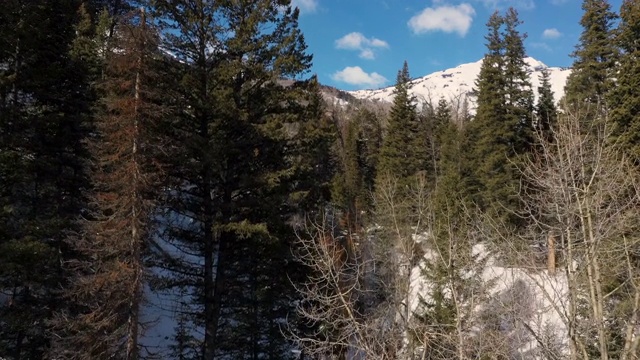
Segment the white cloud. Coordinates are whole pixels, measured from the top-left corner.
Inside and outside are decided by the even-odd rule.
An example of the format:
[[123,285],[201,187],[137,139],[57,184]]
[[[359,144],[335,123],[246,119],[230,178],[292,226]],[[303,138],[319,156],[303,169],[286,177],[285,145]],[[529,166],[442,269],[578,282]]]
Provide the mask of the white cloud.
[[339,39],[335,41],[337,49],[349,49],[351,50],[356,49],[360,49],[365,42],[367,41],[366,37],[362,34],[358,32],[353,32],[346,35]]
[[369,74],[362,70],[358,65],[354,67],[347,67],[342,70],[337,72],[332,75],[332,80],[342,82],[352,85],[362,85],[372,87],[378,87],[384,84],[388,81],[385,77],[375,72]]
[[361,58],[371,60],[375,58],[375,56],[372,50],[370,49],[363,49],[360,53],[360,55],[359,55]]
[[371,46],[376,47],[388,48],[389,46],[387,42],[376,38],[372,38],[371,41]]
[[[486,7],[490,9],[504,9],[509,7],[513,7],[519,9],[527,10],[531,10],[535,8],[535,4],[534,0],[480,0],[484,5]],[[560,1],[569,1],[567,0],[557,0]]]
[[469,29],[475,15],[475,11],[469,3],[464,3],[457,6],[444,5],[432,8],[428,7],[418,14],[414,16],[409,20],[408,25],[415,34],[419,34],[434,31],[441,31],[447,33],[457,33],[461,36],[465,36]]
[[551,46],[550,48],[549,45],[543,42],[533,42],[529,45],[533,48],[540,49],[544,50],[548,52],[552,52]]
[[292,0],[291,2],[291,6],[293,7],[297,7],[299,8],[301,13],[312,13],[316,11],[318,6],[318,0]]
[[360,52],[359,57],[366,59],[374,59],[375,57],[374,49],[389,48],[389,44],[383,40],[375,38],[368,38],[358,32],[352,32],[335,41],[336,48],[350,50],[359,50]]
[[562,36],[561,32],[559,31],[555,28],[551,28],[549,29],[545,29],[543,32],[542,37],[548,39],[555,39],[560,37],[561,36]]

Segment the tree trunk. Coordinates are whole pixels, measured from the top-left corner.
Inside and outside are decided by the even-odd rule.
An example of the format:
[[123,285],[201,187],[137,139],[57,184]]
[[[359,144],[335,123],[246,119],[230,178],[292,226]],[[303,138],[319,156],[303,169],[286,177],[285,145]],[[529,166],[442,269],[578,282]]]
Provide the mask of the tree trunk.
[[131,292],[132,297],[129,306],[130,315],[128,321],[128,327],[126,357],[127,360],[135,360],[138,358],[139,308],[139,298],[141,295],[141,280],[142,276],[141,259],[141,235],[138,227],[139,223],[140,205],[142,200],[139,193],[140,181],[139,177],[140,169],[140,165],[138,160],[139,124],[140,108],[141,76],[143,56],[145,49],[145,42],[146,18],[145,10],[142,6],[140,9],[141,17],[141,37],[138,49],[138,55],[136,71],[135,84],[133,124],[132,154],[133,182],[133,195],[131,222],[131,237],[130,244],[134,275]]
[[215,341],[217,329],[217,320],[215,298],[217,294],[216,287],[220,271],[220,262],[222,258],[220,255],[221,246],[219,245],[217,256],[217,274],[214,274],[214,268],[216,260],[215,247],[215,235],[213,231],[213,209],[211,197],[211,187],[210,182],[211,176],[211,172],[207,165],[203,172],[204,185],[203,190],[204,214],[205,218],[204,225],[204,285],[204,310],[205,330],[202,355],[204,360],[213,360],[215,353]]
[[548,236],[547,260],[547,266],[548,274],[552,276],[555,275],[556,269],[556,264],[555,241],[555,237],[554,235],[551,231]]
[[213,284],[213,292],[211,298],[210,318],[207,319],[210,320],[209,327],[212,342],[211,343],[211,358],[206,358],[206,360],[212,360],[215,352],[215,347],[219,329],[219,322],[222,306],[222,296],[224,295],[226,278],[226,257],[227,247],[229,244],[231,233],[224,231],[220,235],[218,241],[219,241],[215,277]]

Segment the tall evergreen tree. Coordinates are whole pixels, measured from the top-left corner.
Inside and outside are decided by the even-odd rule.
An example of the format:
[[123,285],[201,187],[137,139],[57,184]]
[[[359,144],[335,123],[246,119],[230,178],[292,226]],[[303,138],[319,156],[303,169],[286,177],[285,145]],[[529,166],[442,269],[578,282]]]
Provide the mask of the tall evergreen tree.
[[[154,126],[162,112],[158,92],[153,88],[159,81],[154,66],[159,56],[156,35],[149,26],[143,8],[119,19],[104,57],[105,65],[97,85],[100,98],[95,108],[96,125],[90,146],[93,159],[91,201],[81,234],[70,244],[80,255],[79,261],[71,262],[76,276],[69,290],[68,296],[80,312],[61,317],[60,336],[63,340],[59,346],[58,355],[76,359],[87,358],[117,358],[130,360],[138,358],[142,299],[145,278],[143,250],[149,245],[151,214],[151,195],[158,186],[156,170],[152,165],[152,154],[157,145],[153,138]],[[97,55],[100,36],[106,29],[99,27],[91,43],[96,44],[91,52]]]
[[473,166],[475,170],[474,182],[478,188],[474,200],[485,210],[495,211],[498,216],[512,225],[517,225],[518,217],[514,214],[519,208],[518,194],[519,188],[519,177],[515,164],[523,154],[531,149],[532,131],[533,97],[524,61],[525,53],[523,45],[523,36],[516,30],[520,22],[514,9],[509,9],[504,17],[496,11],[488,20],[487,51],[476,83],[477,101],[477,111],[475,119],[471,124],[470,129],[474,136]]
[[[468,130],[465,124],[455,124],[448,102],[441,98],[436,111],[436,116],[439,125],[437,134],[439,147],[438,145],[437,173],[436,186],[433,193],[433,210],[436,217],[445,214],[451,218],[462,217],[466,207],[471,209],[471,191],[472,177],[469,171],[469,165],[466,160],[466,149],[469,141],[466,134]],[[463,220],[459,218],[455,221]]]
[[339,165],[340,171],[336,172],[333,180],[332,201],[343,213],[344,222],[351,233],[360,232],[364,219],[361,217],[369,212],[371,205],[370,193],[373,188],[375,179],[377,154],[379,150],[381,141],[381,129],[377,114],[363,107],[362,109],[348,109],[341,116],[346,118],[338,151],[340,160]]
[[87,91],[87,74],[84,60],[70,53],[75,36],[79,1],[52,1],[28,2],[11,0],[0,3],[0,210],[0,294],[0,349],[0,353],[18,359],[22,358],[37,359],[43,357],[51,343],[50,325],[53,314],[65,306],[60,289],[65,287],[68,277],[63,265],[73,254],[66,244],[66,238],[78,230],[74,220],[84,206],[83,192],[87,189],[85,169],[86,150],[84,146],[90,101],[90,95]]
[[437,213],[445,208],[449,202],[457,203],[461,207],[457,209],[462,211],[462,207],[469,206],[469,179],[464,158],[466,143],[465,137],[466,127],[453,122],[452,114],[446,101],[443,98],[439,103],[436,114],[439,126],[438,131],[439,154],[437,163],[438,171],[437,185],[435,191],[435,207],[434,211]]
[[617,58],[617,51],[613,37],[612,26],[617,16],[611,10],[608,0],[584,0],[582,6],[584,12],[580,22],[583,28],[579,43],[572,55],[575,59],[572,67],[572,71],[567,81],[565,92],[567,105],[571,111],[588,109],[592,114],[602,113],[606,109],[605,97],[612,86],[612,74]]
[[517,128],[516,141],[514,144],[515,151],[521,153],[530,150],[533,139],[533,129],[534,99],[532,87],[529,78],[530,72],[525,61],[526,53],[523,42],[526,38],[526,34],[521,34],[518,30],[518,26],[522,24],[515,9],[509,8],[504,17],[504,32],[503,37],[505,62],[504,75],[507,81],[506,95],[506,110],[509,123],[515,123]]
[[351,231],[357,231],[359,221],[359,214],[362,204],[364,189],[364,184],[362,171],[359,159],[359,122],[352,120],[346,124],[341,137],[340,145],[340,159],[341,171],[336,173],[332,194],[332,200],[343,212],[344,225]]
[[437,154],[436,185],[430,197],[430,234],[423,245],[432,256],[425,256],[429,259],[423,263],[421,275],[431,285],[425,297],[420,299],[420,305],[415,313],[417,321],[416,334],[423,345],[426,358],[435,359],[463,358],[467,349],[460,345],[458,336],[462,324],[470,322],[472,312],[468,305],[471,298],[477,299],[483,296],[483,290],[477,275],[467,276],[476,273],[485,265],[485,261],[472,253],[471,246],[475,240],[470,239],[469,218],[469,211],[472,207],[469,200],[468,176],[464,162],[465,154],[465,128],[455,123],[448,103],[441,98],[435,111]]
[[167,159],[173,181],[165,216],[167,232],[158,247],[164,274],[169,274],[166,284],[180,294],[187,293],[180,301],[189,302],[188,319],[183,318],[182,323],[196,339],[196,351],[201,359],[212,359],[220,356],[282,358],[290,356],[278,325],[291,305],[288,270],[292,266],[287,249],[293,233],[287,222],[314,191],[300,188],[310,181],[301,177],[315,173],[327,175],[308,163],[312,151],[326,147],[317,141],[326,133],[317,128],[322,110],[316,79],[298,80],[310,67],[311,56],[307,54],[303,37],[297,25],[298,11],[291,8],[287,1],[158,1],[156,3],[157,15],[172,29],[167,29],[165,47],[179,60],[168,67],[167,80],[174,85],[173,98],[184,111],[166,126],[171,138],[171,158]]
[[447,137],[449,126],[453,124],[453,119],[449,103],[443,98],[441,98],[434,112],[430,133],[430,145],[431,151],[430,158],[432,166],[431,168],[433,175],[432,175],[435,186],[437,189],[437,184],[442,173],[442,170],[440,164],[442,158],[444,143],[447,139]]
[[551,141],[553,136],[553,131],[552,131],[556,124],[558,115],[553,92],[551,91],[550,73],[548,69],[544,68],[541,73],[540,78],[540,87],[538,87],[538,102],[535,109],[536,121],[536,129],[540,136],[549,141]]
[[[616,43],[620,51],[620,57],[615,68],[615,85],[611,90],[607,99],[610,110],[609,117],[611,121],[610,136],[610,145],[615,146],[620,153],[625,155],[635,167],[640,166],[640,97],[638,91],[640,84],[640,66],[637,59],[640,54],[640,45],[638,41],[640,34],[640,3],[636,1],[623,1],[620,11],[620,20],[616,33]],[[625,275],[618,275],[609,285],[615,288],[611,297],[611,307],[616,314],[620,313],[624,314],[608,321],[611,331],[610,348],[614,351],[623,353],[628,349],[622,341],[628,340],[622,330],[625,322],[617,320],[627,317],[628,309],[632,307],[632,301],[629,297],[629,290],[617,290],[621,288],[624,289],[631,279],[633,272]],[[637,228],[626,233],[623,240],[633,242],[640,238],[640,233]],[[638,271],[638,265],[634,264],[634,271]],[[638,215],[638,205],[634,210]]]
[[297,120],[290,126],[300,127],[298,132],[291,138],[286,141],[291,152],[288,157],[295,159],[295,174],[290,189],[293,202],[297,204],[298,211],[310,213],[315,213],[330,197],[331,182],[339,165],[335,155],[334,146],[339,136],[339,125],[332,117],[328,115],[323,96],[320,90],[317,77],[313,76],[309,81],[297,85],[304,88],[308,98],[306,106],[299,107],[300,112],[296,116]]
[[626,153],[631,156],[636,164],[640,165],[640,95],[638,91],[640,84],[640,64],[638,60],[640,55],[640,45],[637,41],[640,37],[640,2],[632,0],[625,0],[622,5],[620,12],[620,21],[616,37],[618,45],[622,51],[615,75],[617,85],[612,89],[609,99],[611,110],[610,117],[614,125],[613,136]]
[[389,114],[388,125],[379,155],[377,174],[378,178],[391,175],[405,183],[412,176],[425,169],[426,163],[426,140],[424,128],[418,118],[416,111],[416,100],[409,92],[411,80],[406,60],[403,67],[398,73],[395,86],[393,103]]
[[473,161],[475,165],[475,181],[478,185],[478,192],[474,197],[476,202],[485,207],[489,206],[492,200],[501,196],[511,183],[510,178],[512,177],[507,166],[506,157],[512,154],[514,130],[514,124],[506,123],[505,95],[506,79],[501,75],[504,67],[504,51],[501,34],[501,30],[504,20],[498,12],[494,12],[487,23],[488,33],[485,37],[487,49],[476,83],[477,109],[474,120],[471,124],[471,132],[474,133],[475,140],[473,155]]
[[358,146],[360,159],[359,159],[364,186],[367,193],[367,202],[370,206],[371,198],[370,194],[374,187],[378,166],[378,155],[383,142],[381,120],[381,115],[366,109],[361,109],[357,115],[357,118],[360,125],[360,133]]

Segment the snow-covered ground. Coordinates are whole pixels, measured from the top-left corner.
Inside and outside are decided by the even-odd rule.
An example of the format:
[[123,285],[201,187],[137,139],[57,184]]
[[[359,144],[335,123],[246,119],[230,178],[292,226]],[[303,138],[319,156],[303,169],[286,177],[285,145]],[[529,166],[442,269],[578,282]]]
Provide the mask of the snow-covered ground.
[[507,306],[506,311],[514,311],[508,308],[514,304],[502,304],[501,297],[510,296],[508,292],[521,291],[524,296],[519,302],[523,300],[529,304],[518,303],[517,310],[524,309],[524,311],[514,314],[520,317],[519,321],[526,325],[518,336],[519,346],[518,351],[523,354],[532,354],[531,359],[542,359],[540,345],[536,337],[552,342],[552,347],[565,355],[568,351],[568,330],[564,321],[566,317],[564,313],[567,308],[568,286],[566,278],[562,272],[558,272],[554,275],[549,274],[546,270],[531,271],[520,268],[509,268],[492,265],[485,268],[482,277],[485,281],[493,281],[495,285],[491,291],[493,302],[488,306]]
[[[453,68],[440,71],[415,79],[411,83],[410,94],[416,96],[419,101],[430,101],[435,104],[443,97],[449,101],[455,100],[461,97],[467,97],[469,102],[471,112],[475,112],[475,100],[473,96],[469,96],[473,89],[482,64],[482,60],[471,63],[463,64]],[[537,100],[537,89],[540,85],[539,75],[544,68],[549,69],[551,86],[557,102],[564,94],[564,88],[570,69],[555,67],[548,67],[543,63],[531,57],[526,57],[525,61],[528,67],[531,83]],[[348,92],[356,98],[392,102],[394,86],[375,90],[361,90]]]
[[[488,298],[474,306],[473,316],[478,322],[470,332],[471,337],[474,331],[482,331],[482,314],[490,314],[495,317],[504,336],[511,340],[511,350],[528,359],[543,359],[541,341],[561,354],[568,354],[568,330],[565,322],[568,296],[568,285],[563,272],[559,271],[550,275],[547,270],[531,270],[498,265],[483,245],[479,244],[474,247],[474,253],[488,259],[480,277],[488,291]],[[422,263],[412,269],[411,284],[410,308],[419,314],[420,298],[428,298],[430,287],[421,273],[425,262],[431,260],[427,252]]]

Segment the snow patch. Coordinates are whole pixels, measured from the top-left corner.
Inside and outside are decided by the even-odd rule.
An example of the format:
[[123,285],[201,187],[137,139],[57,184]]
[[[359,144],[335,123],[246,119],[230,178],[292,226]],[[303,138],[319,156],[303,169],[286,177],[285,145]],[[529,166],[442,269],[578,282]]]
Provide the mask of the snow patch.
[[[474,258],[486,260],[486,264],[479,277],[483,283],[482,287],[489,288],[488,299],[473,308],[474,318],[482,317],[482,314],[489,314],[494,317],[500,328],[507,332],[513,348],[511,350],[529,359],[544,359],[543,347],[551,346],[556,351],[564,355],[568,354],[569,347],[566,309],[568,309],[568,283],[563,273],[550,274],[547,270],[531,270],[520,268],[500,266],[485,244],[475,244],[472,249]],[[428,300],[432,287],[422,274],[425,263],[432,261],[436,255],[427,250],[421,262],[411,270],[410,308],[412,314],[419,311],[420,299]],[[476,326],[472,333],[480,334],[483,330]]]

